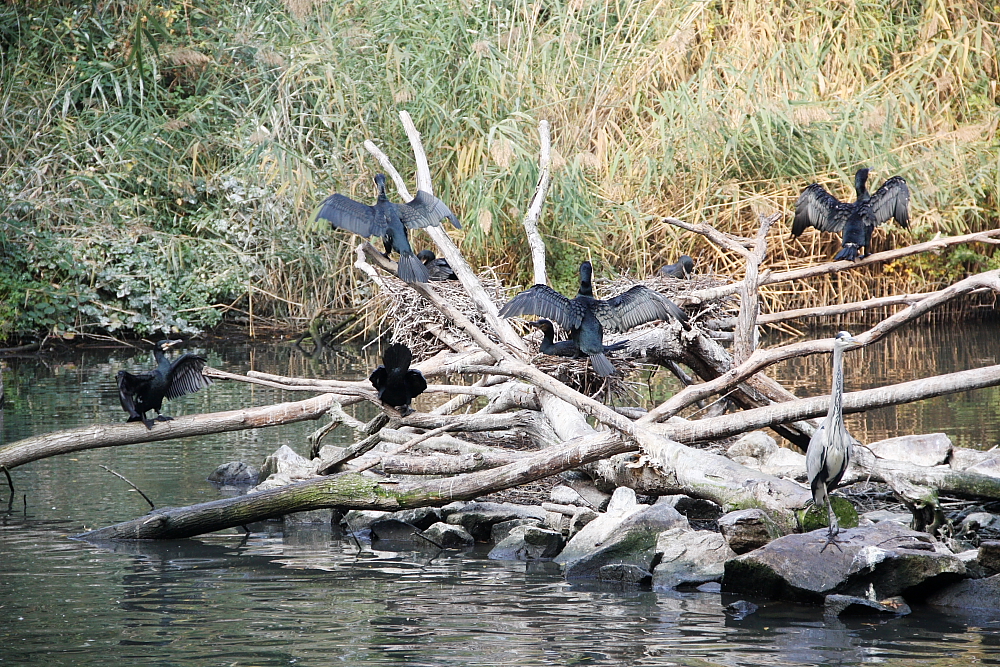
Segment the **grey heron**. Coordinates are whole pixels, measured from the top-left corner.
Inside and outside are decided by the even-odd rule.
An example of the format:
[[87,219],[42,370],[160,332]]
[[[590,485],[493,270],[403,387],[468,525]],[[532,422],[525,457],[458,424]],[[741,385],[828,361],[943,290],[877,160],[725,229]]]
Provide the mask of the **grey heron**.
[[815,505],[827,509],[829,524],[828,541],[832,541],[839,531],[839,526],[828,494],[835,489],[840,482],[850,462],[852,446],[861,444],[849,434],[843,420],[842,397],[844,384],[843,361],[844,352],[861,344],[845,330],[835,336],[833,348],[833,374],[830,404],[827,416],[811,438],[806,453],[807,474]]
[[799,236],[807,227],[812,226],[821,231],[842,233],[842,248],[833,259],[857,261],[863,248],[866,255],[870,252],[870,241],[873,229],[893,218],[904,228],[908,228],[910,193],[905,180],[898,176],[891,177],[873,194],[869,194],[866,185],[870,169],[862,168],[855,173],[856,202],[841,202],[816,183],[807,187],[798,197],[792,231],[793,238]]

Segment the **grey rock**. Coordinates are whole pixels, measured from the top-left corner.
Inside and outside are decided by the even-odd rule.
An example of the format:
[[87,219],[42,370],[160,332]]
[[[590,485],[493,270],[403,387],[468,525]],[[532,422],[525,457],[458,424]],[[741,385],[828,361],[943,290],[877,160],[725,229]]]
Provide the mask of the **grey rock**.
[[1000,517],[988,512],[972,512],[963,519],[961,526],[965,532],[975,532],[985,528],[995,528],[1000,525]]
[[953,469],[961,471],[982,462],[1000,457],[1000,452],[994,449],[988,451],[976,450],[968,448],[958,447],[953,447],[949,464]]
[[535,526],[523,525],[513,528],[508,535],[489,552],[488,557],[495,560],[535,560],[552,559],[561,551],[564,542],[562,534],[556,531],[548,530]]
[[689,520],[717,520],[723,515],[722,508],[711,500],[691,498],[687,495],[676,495],[662,496],[656,500],[657,504],[665,504],[671,506]]
[[674,508],[667,505],[650,506],[637,503],[633,490],[622,487],[615,491],[606,513],[584,526],[570,541],[556,559],[564,568],[564,575],[568,578],[594,578],[599,576],[600,569],[605,565],[612,564],[634,565],[644,570],[651,571],[656,551],[656,540],[660,532],[679,526],[687,526],[687,521]]
[[824,614],[830,616],[880,614],[890,614],[898,616],[911,614],[911,609],[902,597],[897,596],[881,600],[875,600],[864,597],[833,594],[826,596],[824,603]]
[[546,517],[544,521],[544,525],[547,529],[559,532],[561,534],[568,535],[569,531],[570,516],[560,512],[550,511],[546,511]]
[[733,444],[727,450],[727,456],[734,460],[738,457],[747,457],[762,461],[779,449],[775,439],[763,431],[753,431],[742,436]]
[[591,507],[591,503],[577,491],[569,486],[565,485],[557,485],[550,490],[550,500],[554,503],[564,505],[573,505],[587,507]]
[[652,574],[648,571],[634,564],[612,563],[600,567],[598,571],[597,578],[602,581],[612,581],[627,584],[634,584],[642,586],[648,586],[652,578]]
[[578,493],[586,502],[588,506],[597,511],[605,511],[611,498],[612,493],[607,493],[598,489],[594,481],[588,477],[574,471],[561,474],[564,483]]
[[696,591],[707,593],[721,593],[721,582],[711,581],[711,582],[707,582],[696,587]]
[[783,534],[777,523],[773,521],[767,513],[759,508],[740,510],[728,513],[719,519],[719,527],[735,554],[743,554],[765,545]]
[[398,511],[391,514],[392,518],[402,522],[410,524],[421,530],[424,530],[435,523],[443,520],[443,515],[441,510],[437,508],[426,507]]
[[423,532],[423,536],[437,545],[446,549],[460,549],[474,546],[475,540],[471,534],[460,526],[449,524],[442,522],[438,522],[429,527],[426,531]]
[[900,595],[920,595],[965,576],[966,570],[961,560],[949,553],[941,553],[930,535],[910,530],[892,522],[883,522],[875,525],[842,530],[834,544],[827,544],[827,533],[825,529],[782,537],[757,550],[730,560],[726,564],[722,590],[738,594],[819,604],[827,595],[840,594],[875,599],[883,599]]
[[960,559],[964,564],[966,568],[966,573],[969,578],[979,579],[987,577],[995,573],[995,570],[982,566],[979,560],[980,550],[974,548],[968,550],[955,553],[956,557]]
[[207,477],[208,481],[222,485],[255,485],[258,481],[259,471],[253,467],[241,461],[233,461],[219,466]]
[[967,579],[947,586],[927,597],[926,602],[931,605],[966,609],[979,609],[995,611],[1000,607],[1000,574],[980,579]]
[[581,508],[581,510],[572,516],[569,521],[568,538],[572,538],[581,530],[592,521],[600,516],[599,513],[588,508]]
[[272,475],[278,474],[283,475],[292,480],[303,479],[315,476],[315,463],[299,455],[287,445],[283,445],[273,453],[267,456],[261,467],[258,479],[262,482]]
[[905,461],[917,465],[930,467],[943,464],[947,462],[952,452],[952,443],[949,437],[943,433],[933,433],[929,434],[900,436],[869,444],[868,447],[876,457],[889,460]]
[[977,557],[978,564],[989,570],[1000,572],[1000,541],[987,540],[981,541]]
[[805,455],[786,448],[779,448],[762,460],[759,469],[767,474],[783,478],[806,480],[806,468]]
[[497,523],[492,526],[490,540],[495,544],[499,544],[516,528],[520,526],[540,526],[542,522],[534,518],[529,518],[525,519],[514,519]]
[[909,513],[902,513],[892,512],[888,510],[874,510],[876,511],[867,512],[862,515],[865,518],[874,523],[880,523],[886,521],[894,522],[904,526],[909,527],[913,516]]
[[744,600],[738,600],[727,605],[725,609],[726,615],[736,620],[740,620],[756,612],[759,608],[759,606],[751,602]]
[[356,533],[370,529],[371,525],[376,522],[391,517],[391,512],[368,510],[350,510],[344,516],[341,522],[345,527],[347,531]]
[[539,507],[517,505],[509,503],[478,502],[467,505],[461,509],[448,515],[445,522],[454,525],[460,525],[478,541],[484,542],[490,540],[490,532],[493,525],[505,521],[522,518],[535,518],[541,521],[545,520],[545,511]]
[[414,533],[418,530],[414,525],[399,520],[390,516],[388,516],[371,523],[370,528],[373,541],[378,540],[398,542],[411,542],[420,540]]
[[653,571],[653,590],[668,590],[684,584],[699,584],[710,581],[720,581],[724,573],[725,562],[736,555],[722,535],[718,533],[706,531],[696,531],[685,528],[674,528],[659,534],[656,549],[658,563]]
[[964,471],[964,472],[981,474],[986,476],[995,477],[1000,477],[1000,458],[989,458],[968,467]]

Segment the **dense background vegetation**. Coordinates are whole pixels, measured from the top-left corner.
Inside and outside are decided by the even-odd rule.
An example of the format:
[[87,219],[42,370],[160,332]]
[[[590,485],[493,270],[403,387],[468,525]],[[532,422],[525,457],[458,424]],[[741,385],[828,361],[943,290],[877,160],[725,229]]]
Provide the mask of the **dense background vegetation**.
[[[229,316],[264,318],[296,329],[324,311],[352,306],[367,295],[350,265],[357,236],[308,227],[308,215],[320,198],[335,190],[369,201],[371,175],[377,167],[360,145],[369,137],[385,149],[405,174],[413,164],[396,112],[407,109],[423,133],[439,195],[459,213],[467,228],[454,236],[474,265],[491,265],[521,284],[528,276],[520,220],[536,182],[537,120],[552,121],[556,170],[544,222],[556,287],[568,287],[580,259],[592,254],[604,276],[618,270],[645,273],[685,252],[699,257],[699,269],[727,270],[731,258],[659,221],[666,214],[751,236],[759,212],[784,211],[770,244],[772,267],[806,263],[829,256],[835,242],[811,233],[795,244],[784,243],[795,196],[814,179],[846,198],[857,166],[871,166],[875,184],[892,174],[903,174],[913,189],[914,232],[889,231],[891,244],[998,226],[998,8],[991,2],[842,1],[808,2],[581,0],[504,1],[306,0],[224,2],[96,0],[92,2],[8,0],[0,9],[0,338],[97,330],[121,335],[203,331]],[[835,282],[824,279],[767,297],[788,306],[931,288],[967,272],[999,265],[989,248],[974,247],[893,264]]]

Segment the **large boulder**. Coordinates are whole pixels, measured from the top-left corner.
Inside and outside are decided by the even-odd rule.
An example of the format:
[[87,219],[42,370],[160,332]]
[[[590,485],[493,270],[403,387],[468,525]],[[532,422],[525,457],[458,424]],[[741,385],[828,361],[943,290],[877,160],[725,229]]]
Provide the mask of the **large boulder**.
[[725,562],[737,555],[730,547],[725,538],[719,533],[707,531],[696,531],[680,527],[661,532],[657,539],[656,552],[658,563],[653,571],[652,583],[654,590],[668,590],[684,584],[696,585],[710,581],[720,581],[723,575]]
[[651,571],[656,553],[656,543],[659,533],[675,527],[687,526],[687,520],[668,504],[659,502],[651,506],[638,503],[634,491],[625,487],[619,487],[612,496],[607,512],[587,524],[573,537],[555,560],[562,565],[566,578],[598,578],[603,566],[611,564],[633,565],[647,571]]
[[208,481],[223,486],[249,486],[254,485],[258,482],[259,476],[259,471],[252,466],[241,461],[233,461],[219,466],[207,477]]
[[927,604],[954,608],[988,610],[995,612],[1000,608],[1000,574],[980,579],[967,579],[947,586],[929,596],[926,600]]
[[869,444],[868,449],[878,458],[890,460],[904,461],[917,465],[930,467],[944,464],[948,461],[952,451],[952,443],[949,437],[943,433],[931,433],[931,434],[899,436]]
[[435,545],[445,549],[460,549],[474,546],[475,540],[472,535],[460,526],[448,524],[443,522],[439,522],[432,525],[425,531],[422,534],[425,539]]
[[488,554],[488,558],[495,560],[541,560],[554,558],[560,551],[563,545],[563,538],[560,532],[544,529],[536,526],[522,525],[513,528],[504,539],[495,546]]
[[258,479],[261,484],[269,477],[273,475],[282,477],[292,480],[300,480],[316,476],[315,463],[299,455],[287,445],[283,445],[273,453],[266,457],[259,473]]
[[784,534],[776,522],[764,511],[758,508],[754,508],[730,512],[721,517],[718,522],[721,533],[728,542],[731,549],[737,554],[742,554],[758,548],[768,543]]
[[492,525],[516,519],[533,518],[544,522],[546,513],[541,507],[517,505],[509,503],[477,502],[466,505],[457,511],[447,515],[446,523],[461,526],[479,542],[489,541]]
[[826,530],[782,537],[755,551],[726,562],[722,591],[736,594],[821,604],[826,595],[837,594],[881,600],[900,595],[921,597],[936,588],[966,576],[965,567],[962,561],[939,545],[927,534],[910,530],[891,521],[842,531],[835,542],[828,544]]
[[686,495],[679,494],[660,497],[657,501],[671,506],[690,521],[717,521],[724,513],[719,505],[707,499],[693,498]]

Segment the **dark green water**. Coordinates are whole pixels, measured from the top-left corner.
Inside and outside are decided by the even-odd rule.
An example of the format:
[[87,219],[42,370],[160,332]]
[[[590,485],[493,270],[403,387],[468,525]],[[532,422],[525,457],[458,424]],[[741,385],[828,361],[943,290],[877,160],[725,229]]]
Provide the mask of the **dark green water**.
[[[305,454],[305,436],[320,424],[313,423],[87,452],[36,462],[11,471],[17,490],[12,512],[0,515],[0,664],[103,665],[117,661],[146,665],[834,665],[952,665],[1000,663],[1000,615],[959,615],[918,608],[909,618],[848,621],[824,619],[819,609],[773,603],[739,622],[725,616],[721,596],[707,593],[664,594],[566,583],[551,565],[492,562],[481,548],[463,553],[385,552],[338,537],[326,527],[263,526],[247,538],[233,531],[185,541],[97,546],[69,539],[69,535],[144,514],[148,507],[138,494],[99,467],[101,463],[127,476],[163,507],[214,499],[219,493],[204,479],[219,463],[241,459],[255,464],[283,443]],[[112,377],[118,370],[148,367],[148,357],[119,349],[88,349],[60,357],[7,359],[4,373],[8,397],[3,426],[4,442],[53,430],[123,419]],[[908,330],[891,347],[853,352],[848,357],[848,389],[999,362],[995,326],[983,325],[955,344],[947,331]],[[943,430],[959,444],[993,446],[1000,440],[1000,394],[984,390],[856,417],[850,427],[869,440],[919,430]],[[353,355],[329,356],[314,364],[287,346],[226,345],[203,351],[213,366],[239,373],[251,368],[280,374],[353,378],[366,376],[373,362]],[[204,412],[290,400],[304,396],[235,383],[218,384],[168,405],[167,414]],[[802,395],[826,393],[829,381],[828,359],[812,359],[785,365],[774,373]],[[0,482],[0,511],[9,496]]]

